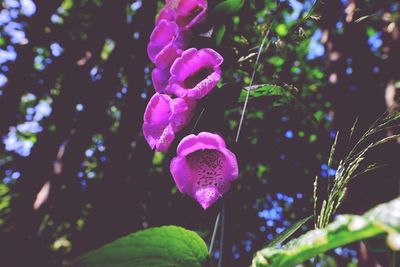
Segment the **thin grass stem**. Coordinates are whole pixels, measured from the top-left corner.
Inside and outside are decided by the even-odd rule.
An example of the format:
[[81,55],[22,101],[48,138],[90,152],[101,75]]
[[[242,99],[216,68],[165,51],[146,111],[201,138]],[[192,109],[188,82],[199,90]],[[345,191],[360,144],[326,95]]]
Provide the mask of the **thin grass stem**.
[[221,215],[221,212],[219,212],[216,218],[214,225],[212,236],[210,243],[209,249],[208,252],[211,256],[211,254],[212,252],[214,247],[216,234],[218,229],[220,219]]

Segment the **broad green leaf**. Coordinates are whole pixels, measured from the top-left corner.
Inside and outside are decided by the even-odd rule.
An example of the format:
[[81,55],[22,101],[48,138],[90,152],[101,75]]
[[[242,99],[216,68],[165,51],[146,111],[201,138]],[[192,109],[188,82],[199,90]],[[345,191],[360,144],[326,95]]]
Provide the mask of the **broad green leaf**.
[[300,220],[292,225],[291,226],[281,233],[270,242],[267,247],[269,248],[273,248],[280,244],[281,244],[284,242],[289,238],[301,227],[306,223],[312,218],[313,218],[313,215],[312,215],[310,216],[309,216]]
[[216,45],[219,46],[221,45],[222,41],[223,38],[226,30],[226,26],[224,25],[220,25],[216,28],[215,33],[215,37]]
[[218,13],[222,13],[227,15],[231,15],[236,13],[242,8],[244,4],[244,0],[225,0],[215,6],[214,11],[214,12]]
[[257,253],[252,263],[252,267],[281,267],[288,267],[295,266],[309,259],[334,248],[342,246],[353,242],[370,238],[378,235],[388,233],[387,243],[392,249],[399,250],[399,242],[390,242],[394,239],[399,236],[400,226],[400,197],[384,204],[380,204],[362,216],[356,215],[340,215],[331,223],[324,228],[310,231],[296,239],[289,242],[279,249],[269,247],[261,250]]
[[130,267],[136,266],[145,267],[198,267],[207,266],[208,262],[208,253],[206,244],[196,233],[177,226],[164,226],[162,227],[152,228],[134,233],[116,240],[96,250],[90,252],[77,259],[72,265],[74,267]]

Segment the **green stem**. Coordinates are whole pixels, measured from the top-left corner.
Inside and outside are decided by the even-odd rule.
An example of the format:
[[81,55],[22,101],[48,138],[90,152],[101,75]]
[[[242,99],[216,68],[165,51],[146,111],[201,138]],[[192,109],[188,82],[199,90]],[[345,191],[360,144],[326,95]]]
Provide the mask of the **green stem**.
[[225,205],[223,201],[221,210],[220,215],[221,213],[221,227],[220,238],[219,255],[218,267],[222,267],[223,257],[224,241],[225,223]]

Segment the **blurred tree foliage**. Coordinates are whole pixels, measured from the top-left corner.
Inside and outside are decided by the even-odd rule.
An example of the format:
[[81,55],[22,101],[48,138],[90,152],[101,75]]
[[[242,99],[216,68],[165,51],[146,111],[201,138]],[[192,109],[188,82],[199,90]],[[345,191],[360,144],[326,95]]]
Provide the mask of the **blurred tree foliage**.
[[[155,153],[149,149],[141,133],[142,118],[148,99],[154,93],[150,79],[151,66],[146,55],[146,45],[154,25],[154,19],[163,2],[154,0],[54,0],[50,1],[2,0],[0,15],[0,155],[0,256],[5,266],[48,266],[61,264],[83,253],[131,232],[154,226],[173,224],[195,230],[208,241],[220,203],[205,212],[193,201],[177,192],[169,172],[169,163],[174,154],[175,146],[166,154]],[[247,0],[239,11],[215,8],[220,1],[209,1],[210,11],[207,23],[197,28],[193,46],[212,47],[225,57],[223,83],[202,103],[193,122],[176,140],[192,131],[215,131],[223,135],[238,156],[242,176],[226,197],[226,231],[224,243],[224,266],[248,266],[254,253],[293,222],[312,214],[313,181],[316,175],[320,176],[322,185],[336,172],[327,166],[329,150],[337,131],[349,131],[355,119],[359,117],[356,133],[360,133],[386,110],[398,110],[397,90],[400,86],[400,3],[395,0],[376,1],[360,0],[299,1]],[[347,195],[344,210],[361,213],[380,202],[389,200],[398,195],[398,181],[393,166],[399,163],[398,147],[391,144],[369,156],[389,165],[354,182]],[[254,85],[262,85],[256,90],[267,97],[251,97],[239,142],[234,142],[243,104],[240,97],[242,89],[250,84],[255,69]],[[356,246],[333,251],[330,255],[340,265],[357,260]],[[255,68],[257,53],[266,35],[266,44],[261,51],[259,63]],[[338,144],[338,156],[348,144],[343,141]]]

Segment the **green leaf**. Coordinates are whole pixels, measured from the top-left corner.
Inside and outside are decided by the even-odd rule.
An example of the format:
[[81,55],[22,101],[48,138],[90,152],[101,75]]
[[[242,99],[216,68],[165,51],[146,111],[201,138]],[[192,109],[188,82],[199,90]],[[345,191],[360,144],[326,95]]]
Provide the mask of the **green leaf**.
[[376,34],[376,30],[375,29],[371,27],[367,27],[367,33],[368,37],[370,37],[375,34]]
[[270,242],[267,247],[270,248],[276,247],[277,245],[281,244],[287,240],[290,237],[301,227],[306,223],[312,218],[313,218],[313,215],[306,217],[295,223],[281,233]]
[[285,88],[282,87],[277,85],[271,84],[263,84],[259,85],[255,85],[251,86],[251,88],[247,87],[241,91],[241,93],[239,97],[239,102],[244,102],[246,98],[247,92],[249,89],[250,91],[249,99],[254,98],[269,96],[277,96],[284,97],[289,95],[286,92]]
[[334,248],[383,234],[389,234],[387,240],[389,247],[395,250],[399,249],[398,243],[390,241],[399,236],[400,226],[400,198],[397,198],[387,203],[380,204],[362,216],[356,215],[339,215],[335,220],[324,228],[310,231],[296,239],[289,242],[279,249],[270,247],[260,250],[256,255],[252,263],[252,267],[277,267],[281,266],[288,267],[295,266],[309,259]]
[[215,37],[216,45],[219,46],[221,45],[226,29],[226,26],[224,25],[220,25],[216,28],[215,33]]
[[280,25],[277,25],[276,29],[275,29],[278,35],[282,37],[286,36],[289,32],[289,28],[288,30],[287,25],[283,24],[278,24]]
[[157,152],[157,150],[154,154],[153,159],[152,161],[153,165],[161,165],[164,159],[165,156],[166,155],[161,152]]
[[148,267],[197,267],[206,266],[209,257],[206,244],[196,233],[177,226],[164,226],[162,227],[152,228],[134,233],[116,240],[96,250],[90,252],[77,259],[72,265],[74,267],[129,267],[133,266]]
[[101,59],[105,61],[107,60],[114,49],[115,47],[115,41],[112,40],[108,38],[106,39],[101,52]]
[[231,15],[236,13],[243,7],[244,3],[244,1],[242,0],[225,0],[215,6],[214,11],[214,12],[219,13],[221,13],[227,15]]
[[317,139],[317,135],[313,134],[312,133],[309,137],[309,141],[310,143],[314,143]]
[[317,122],[319,122],[323,119],[324,115],[324,113],[320,110],[319,110],[314,113],[314,117]]
[[282,57],[277,56],[273,56],[267,61],[272,64],[276,67],[279,67],[283,65],[285,61],[284,60]]

